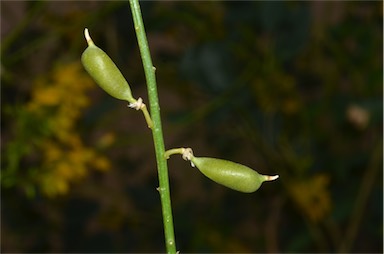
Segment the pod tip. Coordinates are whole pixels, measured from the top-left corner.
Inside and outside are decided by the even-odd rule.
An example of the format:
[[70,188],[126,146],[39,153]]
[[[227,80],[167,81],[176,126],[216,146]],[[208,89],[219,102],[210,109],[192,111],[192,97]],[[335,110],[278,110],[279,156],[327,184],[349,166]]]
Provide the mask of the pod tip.
[[95,45],[94,44],[89,34],[89,32],[88,28],[85,28],[84,33],[86,40],[89,46],[91,45]]
[[272,181],[277,179],[278,177],[279,179],[279,175],[274,175],[276,176],[266,176],[266,181]]

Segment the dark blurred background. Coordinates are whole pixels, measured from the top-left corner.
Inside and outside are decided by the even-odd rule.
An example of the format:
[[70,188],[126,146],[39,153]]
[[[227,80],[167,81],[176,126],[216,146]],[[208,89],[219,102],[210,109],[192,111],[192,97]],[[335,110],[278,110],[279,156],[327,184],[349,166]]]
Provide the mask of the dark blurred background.
[[[223,158],[249,166],[264,174],[279,174],[280,178],[274,182],[264,183],[260,190],[251,194],[238,193],[210,181],[177,155],[168,160],[177,249],[183,252],[225,252],[230,253],[275,252],[383,252],[383,128],[383,33],[382,1],[240,2],[144,1],[141,5],[151,52],[156,70],[166,148],[191,147],[196,155]],[[83,31],[87,26],[93,39],[117,64],[130,84],[135,97],[141,97],[147,102],[146,86],[129,4],[121,1],[1,1],[1,252],[83,252],[165,252],[160,200],[156,188],[158,184],[152,137],[141,113],[128,109],[126,103],[110,97],[95,84],[81,66],[80,57],[86,46]]]

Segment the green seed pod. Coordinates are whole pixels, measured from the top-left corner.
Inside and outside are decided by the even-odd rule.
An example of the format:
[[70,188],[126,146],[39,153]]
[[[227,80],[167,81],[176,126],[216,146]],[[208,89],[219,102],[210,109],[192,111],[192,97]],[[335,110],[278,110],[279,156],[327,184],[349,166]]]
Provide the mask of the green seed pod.
[[262,175],[250,168],[246,166],[233,162],[225,160],[213,158],[201,157],[197,157],[191,156],[191,161],[203,174],[212,180],[227,187],[241,192],[250,193],[256,191],[261,185],[265,181],[271,181],[277,179],[278,175],[274,176],[270,176]]
[[88,29],[85,29],[85,35],[88,45],[87,49],[83,53],[81,59],[83,65],[86,70],[99,86],[112,96],[118,99],[127,101],[133,104],[136,100],[132,96],[130,88],[127,82],[120,71],[108,55],[102,50],[94,44],[90,36],[89,37]]

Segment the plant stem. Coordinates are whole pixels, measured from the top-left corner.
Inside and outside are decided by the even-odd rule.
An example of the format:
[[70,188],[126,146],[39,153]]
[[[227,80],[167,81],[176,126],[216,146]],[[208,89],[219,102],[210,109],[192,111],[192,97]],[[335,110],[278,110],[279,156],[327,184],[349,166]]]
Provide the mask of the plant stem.
[[129,0],[130,4],[136,33],[143,64],[147,84],[150,109],[151,116],[153,123],[152,133],[153,135],[155,150],[157,163],[159,182],[159,190],[162,208],[163,220],[165,237],[165,241],[167,253],[176,253],[176,247],[174,235],[172,212],[169,186],[167,161],[164,155],[165,151],[162,129],[156,82],[155,71],[151,58],[147,40],[138,0]]

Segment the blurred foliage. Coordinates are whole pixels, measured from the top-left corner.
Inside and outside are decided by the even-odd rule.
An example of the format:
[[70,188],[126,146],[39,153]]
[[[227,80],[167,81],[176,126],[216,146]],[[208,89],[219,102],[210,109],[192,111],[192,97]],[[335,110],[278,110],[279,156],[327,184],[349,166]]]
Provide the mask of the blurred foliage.
[[[246,195],[229,190],[208,180],[178,157],[169,160],[171,190],[177,245],[182,252],[383,252],[383,144],[382,127],[383,119],[382,2],[171,2],[145,2],[141,5],[153,60],[156,67],[166,147],[192,147],[196,155],[224,158],[252,167],[264,174],[280,174],[280,180],[266,184],[254,194]],[[1,252],[158,252],[164,250],[160,201],[156,191],[157,179],[151,136],[141,115],[127,108],[124,104],[109,97],[95,85],[80,65],[80,56],[86,45],[83,35],[83,28],[88,26],[97,45],[105,50],[120,68],[131,85],[133,94],[146,98],[145,82],[128,3],[119,1],[55,2],[21,2],[1,1],[2,158],[1,165],[2,203]]]

